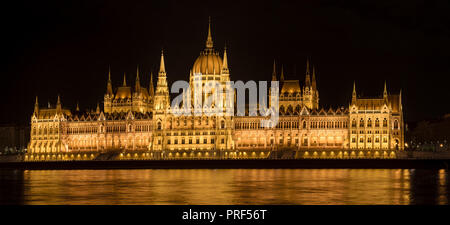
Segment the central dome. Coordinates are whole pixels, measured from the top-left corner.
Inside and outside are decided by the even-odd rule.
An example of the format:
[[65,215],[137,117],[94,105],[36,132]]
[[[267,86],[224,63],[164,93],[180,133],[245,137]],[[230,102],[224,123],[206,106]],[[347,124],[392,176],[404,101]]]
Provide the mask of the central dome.
[[195,61],[192,69],[194,74],[198,74],[200,73],[203,75],[213,75],[220,74],[222,67],[223,60],[222,59],[213,49],[207,49],[200,54],[200,55]]
[[223,62],[221,56],[220,58],[219,53],[215,52],[214,48],[213,47],[213,42],[211,32],[211,24],[209,20],[208,33],[208,34],[206,42],[206,48],[201,52],[199,57],[195,60],[192,70],[193,74],[212,75],[218,75],[221,73],[222,67]]

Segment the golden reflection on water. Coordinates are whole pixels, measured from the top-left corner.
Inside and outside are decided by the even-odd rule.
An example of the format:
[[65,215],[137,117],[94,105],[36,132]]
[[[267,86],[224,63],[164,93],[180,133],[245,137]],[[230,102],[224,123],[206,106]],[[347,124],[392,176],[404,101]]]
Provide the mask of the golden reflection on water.
[[[427,172],[402,169],[241,169],[219,170],[199,169],[195,170],[57,170],[23,171],[23,204],[424,204],[448,204],[448,172],[444,170],[434,171],[436,175],[435,185],[428,180],[422,180],[423,176],[428,177]],[[419,182],[428,182],[423,185]]]

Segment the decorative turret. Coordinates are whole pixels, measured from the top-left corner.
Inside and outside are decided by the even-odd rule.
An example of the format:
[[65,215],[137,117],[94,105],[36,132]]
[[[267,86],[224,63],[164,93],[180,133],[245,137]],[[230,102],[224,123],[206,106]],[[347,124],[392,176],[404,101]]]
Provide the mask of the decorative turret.
[[137,66],[136,80],[135,83],[135,92],[139,92],[140,90],[140,86],[139,71],[139,66]]
[[160,67],[159,74],[158,72],[159,77],[164,76],[164,77],[166,76],[165,65],[164,58],[164,54],[163,50],[161,50],[161,54]]
[[303,91],[303,104],[310,109],[318,109],[319,105],[319,94],[317,89],[316,78],[316,71],[315,66],[313,66],[312,71],[312,78],[311,80],[310,67],[310,60],[308,56],[306,63],[305,86],[304,84]]
[[277,81],[276,72],[276,65],[275,60],[274,58],[273,68],[272,77],[272,81]]
[[307,87],[311,86],[310,75],[309,60],[309,58],[307,58],[306,67],[305,83],[306,88]]
[[38,97],[39,96],[36,96],[34,110],[34,114],[36,114],[36,116],[39,112]]
[[352,104],[355,104],[356,102],[357,96],[356,89],[355,80],[353,85],[352,100]]
[[153,73],[152,71],[150,77],[149,90],[149,94],[151,98],[152,100],[154,96],[154,90],[153,77]]
[[164,59],[164,53],[162,49],[161,54],[160,69],[158,74],[158,78],[156,90],[155,95],[154,109],[158,112],[162,113],[167,109],[170,107],[169,93],[168,88],[166,75]]
[[227,58],[226,45],[224,48],[223,62],[222,65],[222,74],[229,74],[228,64],[227,60],[228,62]]
[[96,114],[100,114],[100,107],[98,102],[97,101]]
[[313,90],[316,91],[317,89],[316,83],[315,66],[313,66],[313,70],[312,81],[312,85],[311,85]]
[[313,107],[314,109],[318,109],[319,107],[319,93],[317,89],[316,78],[316,71],[315,66],[313,66],[313,70],[312,83],[312,87]]
[[62,108],[61,103],[60,96],[58,93],[56,108],[57,112],[61,112]]
[[109,66],[108,72],[108,76],[107,89],[107,95],[112,96],[113,96],[113,91],[111,77],[111,71]]

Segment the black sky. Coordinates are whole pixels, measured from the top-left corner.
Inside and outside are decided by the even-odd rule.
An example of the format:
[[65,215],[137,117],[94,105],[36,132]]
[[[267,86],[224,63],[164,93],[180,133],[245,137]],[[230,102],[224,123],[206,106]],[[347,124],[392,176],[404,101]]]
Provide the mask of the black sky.
[[2,79],[1,123],[28,124],[33,108],[35,95],[39,96],[41,106],[45,106],[48,101],[55,104],[57,94],[61,95],[63,106],[74,109],[78,100],[82,109],[93,108],[102,101],[106,86],[107,68],[111,65],[113,83],[115,87],[121,83],[123,72],[127,73],[128,83],[133,84],[137,64],[141,69],[141,82],[147,87],[150,71],[157,72],[161,48],[164,48],[169,82],[181,79],[187,80],[194,61],[204,47],[207,30],[208,15],[212,18],[213,37],[216,50],[222,51],[226,42],[232,80],[270,80],[273,60],[284,65],[287,78],[304,80],[305,60],[309,55],[318,69],[317,81],[320,94],[320,105],[327,108],[345,105],[350,101],[353,81],[356,81],[358,93],[367,96],[377,96],[382,94],[384,79],[390,92],[397,93],[402,89],[406,121],[415,121],[439,117],[450,112],[448,85],[450,47],[449,16],[450,3],[444,0],[429,2],[426,7],[422,1],[354,1],[306,1],[298,2],[268,1],[148,1],[137,2],[127,1],[80,1],[16,1],[2,5],[1,26],[2,32],[2,57],[0,71]]

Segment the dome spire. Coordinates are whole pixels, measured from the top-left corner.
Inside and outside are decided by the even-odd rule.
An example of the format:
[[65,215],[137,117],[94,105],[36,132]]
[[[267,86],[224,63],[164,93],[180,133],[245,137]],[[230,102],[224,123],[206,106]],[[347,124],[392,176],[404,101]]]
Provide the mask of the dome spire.
[[127,86],[126,81],[126,74],[124,71],[123,81],[123,85],[121,86],[126,87]]
[[206,48],[209,49],[213,48],[213,42],[211,32],[211,17],[209,17],[208,32],[208,34],[206,44]]

